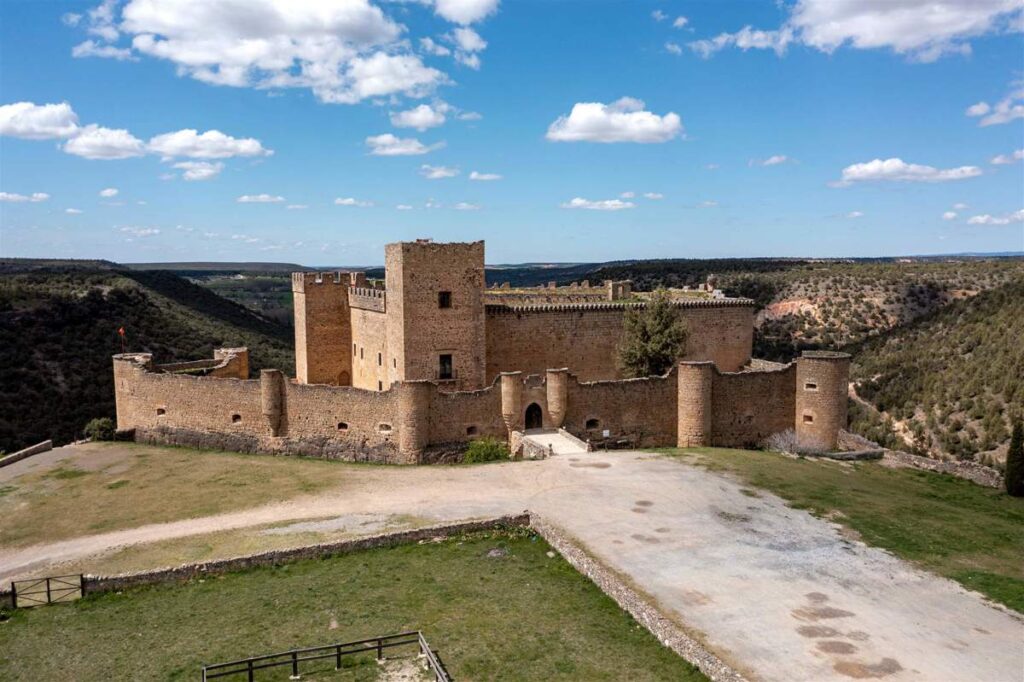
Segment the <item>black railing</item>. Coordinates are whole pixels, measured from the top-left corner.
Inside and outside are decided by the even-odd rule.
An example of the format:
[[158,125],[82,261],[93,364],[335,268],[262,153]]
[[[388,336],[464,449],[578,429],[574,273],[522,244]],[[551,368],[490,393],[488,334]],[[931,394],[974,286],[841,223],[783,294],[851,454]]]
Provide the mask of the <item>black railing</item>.
[[84,580],[81,574],[57,576],[18,581],[12,581],[11,586],[11,604],[13,608],[24,608],[55,603],[72,601],[84,596]]
[[334,659],[336,670],[342,668],[342,657],[373,651],[378,661],[382,660],[386,649],[416,644],[436,682],[450,682],[451,679],[436,653],[432,650],[421,632],[417,631],[406,632],[350,642],[292,650],[284,652],[248,658],[230,662],[208,665],[202,668],[202,681],[234,675],[245,675],[249,682],[253,682],[256,670],[285,666],[290,666],[291,679],[298,679],[300,675],[300,663],[317,660]]

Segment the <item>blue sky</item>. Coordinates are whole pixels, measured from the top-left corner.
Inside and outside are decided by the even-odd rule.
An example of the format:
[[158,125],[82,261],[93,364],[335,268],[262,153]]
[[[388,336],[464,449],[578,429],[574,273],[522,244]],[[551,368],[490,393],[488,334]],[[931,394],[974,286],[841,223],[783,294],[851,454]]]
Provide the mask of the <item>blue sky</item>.
[[379,264],[385,242],[421,237],[448,240],[487,239],[489,262],[612,260],[624,258],[758,256],[865,256],[1024,249],[1024,20],[1018,0],[907,0],[869,4],[843,0],[748,2],[441,0],[304,2],[207,0],[110,0],[106,3],[6,2],[0,8],[0,256],[102,258],[119,261],[234,260],[337,264]]

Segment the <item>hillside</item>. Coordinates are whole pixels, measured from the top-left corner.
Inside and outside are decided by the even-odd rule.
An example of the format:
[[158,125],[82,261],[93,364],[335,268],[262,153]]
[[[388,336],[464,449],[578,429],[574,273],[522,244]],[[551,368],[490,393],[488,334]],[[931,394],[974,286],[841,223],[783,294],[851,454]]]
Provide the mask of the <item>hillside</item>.
[[1024,277],[1008,284],[953,303],[913,323],[864,344],[856,353],[852,373],[856,398],[865,401],[854,410],[854,425],[860,432],[895,446],[989,463],[1003,461],[1012,419],[1024,418]]
[[50,437],[60,444],[80,437],[82,427],[90,418],[115,415],[110,355],[121,351],[117,330],[121,325],[127,329],[128,350],[153,352],[157,362],[207,358],[217,346],[249,346],[253,370],[274,366],[290,373],[294,366],[290,330],[170,273],[129,271],[112,267],[97,269],[77,264],[19,268],[8,261],[0,271],[0,450],[9,451]]

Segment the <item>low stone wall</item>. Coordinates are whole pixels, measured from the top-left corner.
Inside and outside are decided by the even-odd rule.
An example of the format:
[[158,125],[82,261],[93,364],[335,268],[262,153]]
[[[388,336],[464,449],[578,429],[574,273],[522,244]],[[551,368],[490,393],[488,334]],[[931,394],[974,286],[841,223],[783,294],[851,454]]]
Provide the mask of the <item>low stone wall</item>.
[[589,579],[603,592],[611,598],[664,645],[695,666],[714,682],[743,682],[746,678],[705,648],[702,644],[688,634],[678,625],[663,615],[651,603],[616,574],[586,553],[583,549],[560,530],[550,525],[536,515],[530,515],[530,526],[566,559],[576,570]]
[[971,481],[979,485],[994,488],[1003,488],[1005,484],[1003,475],[995,469],[970,461],[946,461],[915,455],[901,451],[886,450],[883,462],[891,465],[917,468],[934,472],[948,474]]
[[53,446],[52,440],[47,440],[37,444],[0,458],[0,467],[2,467],[10,465],[34,455],[52,450]]

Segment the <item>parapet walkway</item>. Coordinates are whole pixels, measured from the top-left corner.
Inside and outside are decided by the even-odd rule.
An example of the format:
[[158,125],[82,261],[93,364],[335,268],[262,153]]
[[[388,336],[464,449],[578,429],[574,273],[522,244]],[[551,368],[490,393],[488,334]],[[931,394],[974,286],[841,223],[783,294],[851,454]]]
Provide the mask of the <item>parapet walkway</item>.
[[952,581],[929,574],[878,549],[844,538],[835,525],[793,508],[767,492],[753,497],[733,478],[663,456],[644,453],[616,452],[559,456],[544,460],[462,467],[351,467],[343,489],[288,502],[223,515],[153,525],[20,549],[0,549],[0,581],[28,570],[47,570],[62,561],[110,551],[121,546],[289,521],[411,514],[431,523],[532,510],[584,546],[590,555],[650,597],[664,614],[701,640],[711,651],[752,680],[798,682],[879,679],[889,682],[1018,681],[1024,668],[1024,618],[992,605]]
[[524,440],[550,455],[566,455],[586,453],[588,449],[587,444],[566,431],[559,429],[537,429],[528,431],[524,435]]

